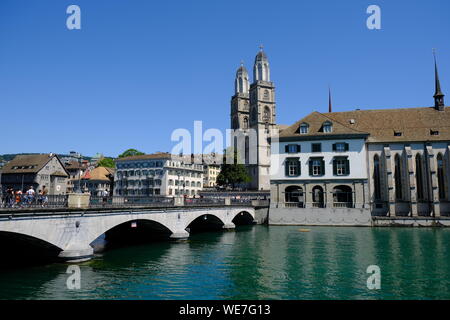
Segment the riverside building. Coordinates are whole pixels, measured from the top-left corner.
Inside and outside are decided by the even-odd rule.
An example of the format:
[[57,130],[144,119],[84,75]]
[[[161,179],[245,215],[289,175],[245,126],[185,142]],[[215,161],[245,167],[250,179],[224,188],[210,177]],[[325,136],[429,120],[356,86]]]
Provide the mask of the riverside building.
[[379,110],[359,110],[344,112],[312,113],[281,132],[279,136],[277,149],[272,141],[272,160],[270,224],[336,224],[365,225],[370,224],[370,215],[397,217],[437,217],[450,216],[450,107],[445,107],[436,64],[435,66],[435,90],[433,107],[389,109]]
[[203,187],[203,165],[192,163],[181,157],[175,156],[168,153],[157,153],[153,154],[134,156],[116,159],[115,188],[115,195],[132,195],[137,196],[141,195],[152,196],[162,196],[171,197],[180,195],[192,197],[197,196]]

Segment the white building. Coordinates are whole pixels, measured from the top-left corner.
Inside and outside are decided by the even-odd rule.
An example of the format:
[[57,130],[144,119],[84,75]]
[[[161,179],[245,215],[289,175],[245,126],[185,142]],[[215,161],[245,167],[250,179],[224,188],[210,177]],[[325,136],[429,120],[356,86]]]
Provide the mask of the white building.
[[272,142],[271,192],[272,206],[280,208],[292,207],[301,208],[363,208],[367,206],[368,188],[368,177],[366,163],[366,150],[365,141],[368,134],[351,129],[331,120],[325,114],[314,112],[281,132],[278,144],[274,138]]
[[115,195],[135,195],[166,196],[170,197],[179,195],[183,195],[191,197],[199,194],[203,187],[203,164],[195,164],[182,157],[175,156],[168,153],[154,153],[156,154],[134,156],[123,158],[119,158],[115,160],[117,170],[115,174]]

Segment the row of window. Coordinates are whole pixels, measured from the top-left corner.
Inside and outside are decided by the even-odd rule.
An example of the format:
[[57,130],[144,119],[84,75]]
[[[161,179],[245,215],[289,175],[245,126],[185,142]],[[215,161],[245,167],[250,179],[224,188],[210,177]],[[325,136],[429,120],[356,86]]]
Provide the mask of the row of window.
[[[425,160],[420,153],[415,155],[415,181],[417,193],[417,198],[419,201],[429,199],[426,190],[426,180],[424,176],[424,162]],[[405,200],[404,193],[404,179],[406,182],[406,177],[402,177],[406,174],[404,170],[404,165],[400,156],[397,153],[394,158],[394,170],[395,194],[396,200]],[[440,152],[436,157],[437,163],[437,171],[439,198],[444,200],[446,197],[446,187],[447,182],[446,177],[446,171],[444,157]],[[376,154],[373,159],[374,167],[373,171],[374,187],[374,197],[376,201],[382,200],[381,171],[382,173],[380,157]]]
[[118,169],[135,168],[142,168],[159,167],[163,167],[163,162],[161,161],[148,161],[150,162],[124,163],[117,163],[117,167]]
[[160,189],[142,189],[134,190],[118,189],[117,192],[120,195],[160,195]]
[[117,174],[118,178],[135,176],[139,176],[143,175],[145,176],[150,175],[148,176],[163,175],[165,171],[161,170],[129,170],[127,171],[118,171]]
[[[345,152],[349,150],[349,144],[344,142],[340,142],[338,143],[334,143],[332,146],[332,151],[335,152]],[[301,145],[297,144],[289,144],[285,146],[285,153],[300,153],[301,151]],[[322,144],[320,143],[312,143],[311,146],[311,152],[322,152]]]
[[144,186],[152,186],[154,185],[159,186],[163,183],[162,182],[160,179],[156,179],[154,180],[138,180],[134,181],[134,180],[125,181],[121,181],[121,180],[117,182],[118,186],[123,187],[131,186],[131,187],[135,186],[139,187]]
[[174,186],[173,185],[177,186],[179,185],[184,187],[185,186],[189,186],[194,187],[201,188],[201,182],[188,181],[174,180],[170,179],[168,182],[169,187],[170,186]]
[[179,170],[169,170],[168,173],[169,175],[178,176],[178,175],[181,176],[196,178],[201,178],[202,173],[196,172],[192,172]]
[[[329,121],[325,121],[319,130],[319,132],[327,133],[331,133],[333,131],[333,127],[331,122]],[[305,123],[302,123],[299,128],[298,131],[298,133],[303,134],[308,134],[309,132],[309,124]]]
[[[334,157],[332,163],[333,171],[333,175],[338,176],[345,176],[350,174],[350,165],[349,160],[345,157]],[[297,177],[301,175],[301,163],[299,158],[288,158],[285,162],[285,175],[289,177]],[[321,176],[325,175],[325,161],[321,158],[310,158],[308,163],[309,171],[309,176]]]
[[192,195],[190,196],[198,195],[198,190],[191,190],[187,189],[183,190],[173,189],[169,189],[168,191],[168,195]]

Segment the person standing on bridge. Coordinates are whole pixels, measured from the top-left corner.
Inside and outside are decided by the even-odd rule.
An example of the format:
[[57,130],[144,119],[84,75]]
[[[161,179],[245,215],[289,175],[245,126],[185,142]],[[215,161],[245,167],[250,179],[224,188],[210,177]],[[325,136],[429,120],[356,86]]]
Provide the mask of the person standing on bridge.
[[48,196],[47,198],[48,190],[46,188],[45,184],[42,189],[42,207],[46,206],[48,203]]
[[31,206],[32,202],[33,203],[35,196],[35,189],[34,191],[33,186],[30,186],[26,193],[26,202],[28,206]]

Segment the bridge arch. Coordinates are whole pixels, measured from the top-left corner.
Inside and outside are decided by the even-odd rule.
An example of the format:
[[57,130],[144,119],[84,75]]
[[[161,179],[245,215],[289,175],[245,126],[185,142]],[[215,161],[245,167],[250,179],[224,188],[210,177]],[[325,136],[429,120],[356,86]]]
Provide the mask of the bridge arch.
[[250,212],[246,210],[241,210],[243,211],[237,211],[232,218],[232,223],[234,223],[236,225],[249,225],[254,223],[254,214],[253,216]]
[[209,213],[198,215],[194,218],[187,222],[186,229],[189,232],[216,230],[222,229],[227,223],[218,215]]
[[129,235],[138,234],[143,235],[140,231],[155,231],[159,235],[166,234],[170,236],[174,231],[171,227],[156,217],[152,218],[146,217],[140,217],[131,215],[133,216],[118,216],[113,219],[105,219],[102,224],[93,226],[87,241],[92,247],[92,243],[104,234],[111,239],[116,239],[121,237],[121,232],[125,233]]
[[48,260],[57,258],[60,252],[63,251],[60,247],[48,241],[48,239],[44,239],[31,235],[13,231],[0,231],[0,249],[2,253],[2,258],[0,264],[0,266],[7,265],[14,265],[23,261],[29,263]]

